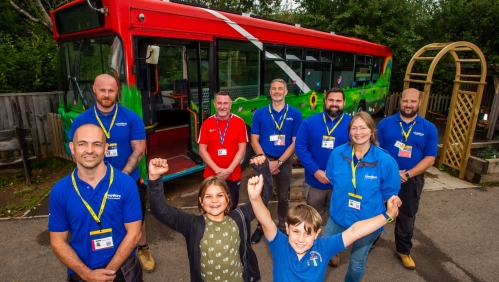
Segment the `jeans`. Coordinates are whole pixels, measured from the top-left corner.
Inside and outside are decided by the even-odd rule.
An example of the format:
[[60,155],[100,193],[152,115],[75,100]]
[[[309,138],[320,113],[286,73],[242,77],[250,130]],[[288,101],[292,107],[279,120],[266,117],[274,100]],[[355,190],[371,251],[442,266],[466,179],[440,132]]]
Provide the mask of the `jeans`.
[[[382,231],[378,230],[364,237],[359,239],[352,244],[351,249],[351,253],[349,266],[345,278],[344,282],[356,282],[361,281],[364,271],[368,253],[372,244]],[[341,233],[348,228],[339,225],[329,218],[325,227],[323,234],[324,237],[326,237]]]

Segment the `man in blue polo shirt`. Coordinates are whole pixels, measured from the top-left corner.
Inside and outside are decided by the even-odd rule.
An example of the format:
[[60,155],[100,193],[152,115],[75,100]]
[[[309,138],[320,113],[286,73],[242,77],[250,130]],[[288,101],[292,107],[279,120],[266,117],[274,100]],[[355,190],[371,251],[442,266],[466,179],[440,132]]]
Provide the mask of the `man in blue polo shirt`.
[[[303,186],[303,194],[306,199],[307,204],[311,206],[319,212],[323,216],[328,214],[331,196],[333,188],[329,180],[326,176],[326,169],[330,154],[334,148],[346,143],[349,141],[348,127],[351,120],[351,116],[343,113],[345,102],[345,96],[343,91],[339,88],[331,88],[326,94],[324,100],[324,112],[312,115],[303,121],[297,134],[296,141],[295,150],[298,157],[305,170],[305,182]],[[339,266],[340,262],[339,253],[330,260],[330,266]]]
[[384,119],[378,124],[378,133],[380,146],[389,152],[398,164],[401,181],[401,188],[399,192],[399,197],[403,203],[399,211],[399,215],[396,220],[395,237],[397,254],[406,268],[411,269],[415,269],[415,263],[410,254],[416,215],[419,205],[420,196],[423,190],[424,182],[424,173],[429,167],[433,165],[437,154],[438,138],[438,134],[435,126],[418,114],[419,107],[421,103],[420,91],[410,87],[403,92],[400,101],[400,112]]
[[[251,145],[255,154],[266,154],[270,161],[269,164],[271,172],[274,176],[277,193],[278,203],[278,223],[277,227],[285,233],[285,225],[288,208],[288,197],[292,167],[292,161],[291,157],[295,150],[295,141],[298,130],[302,120],[302,116],[299,110],[288,105],[285,101],[285,97],[288,92],[286,82],[282,79],[275,79],[271,82],[270,89],[270,95],[273,102],[266,107],[260,108],[254,113],[251,132]],[[251,239],[252,243],[258,243],[263,235],[263,231],[259,223]]]
[[[107,74],[101,74],[95,78],[93,89],[96,99],[96,103],[94,107],[88,109],[77,117],[73,122],[71,130],[70,139],[74,134],[75,130],[82,124],[91,123],[101,127],[105,134],[108,147],[105,159],[108,162],[115,168],[132,177],[136,182],[142,206],[143,216],[145,216],[146,206],[146,187],[141,181],[138,166],[145,152],[145,141],[146,137],[144,124],[141,118],[135,113],[124,107],[120,106],[116,102],[119,89],[115,78]],[[142,236],[139,242],[139,249],[137,253],[143,267],[146,272],[152,272],[155,267],[155,262],[151,255],[149,247],[146,242],[146,235],[145,222],[143,217]]]
[[[68,268],[68,281],[142,281],[142,269],[135,253],[136,247],[140,237],[142,215],[139,197],[134,180],[129,176],[114,168],[108,163],[103,161],[107,148],[105,135],[99,127],[93,124],[85,124],[76,129],[73,141],[69,145],[77,167],[72,173],[56,183],[52,189],[50,197],[50,210],[48,227],[50,232],[51,247],[56,255]],[[68,244],[69,233],[71,238]]]

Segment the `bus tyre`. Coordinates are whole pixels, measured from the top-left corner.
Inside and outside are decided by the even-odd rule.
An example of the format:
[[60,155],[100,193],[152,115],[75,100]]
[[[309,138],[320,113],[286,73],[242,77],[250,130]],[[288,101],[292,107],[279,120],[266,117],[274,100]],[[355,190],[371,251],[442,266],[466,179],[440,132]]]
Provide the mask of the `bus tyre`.
[[361,101],[363,102],[359,103],[359,108],[358,106],[357,112],[362,112],[366,111],[366,107],[365,102]]

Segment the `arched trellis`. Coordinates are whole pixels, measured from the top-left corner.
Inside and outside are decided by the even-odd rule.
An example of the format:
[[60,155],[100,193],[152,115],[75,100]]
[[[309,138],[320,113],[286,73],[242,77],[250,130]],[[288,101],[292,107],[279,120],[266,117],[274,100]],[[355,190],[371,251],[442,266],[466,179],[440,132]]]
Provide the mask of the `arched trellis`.
[[[419,114],[424,118],[427,110],[434,70],[441,58],[448,53],[454,57],[456,73],[449,113],[442,149],[438,164],[440,166],[444,164],[460,171],[459,178],[464,179],[467,164],[471,147],[480,105],[486,78],[487,71],[486,62],[482,52],[477,46],[469,42],[463,42],[445,43],[433,43],[425,46],[415,53],[407,67],[404,82],[404,89],[407,89],[411,83],[420,83],[424,84],[424,89],[422,92],[422,99]],[[461,63],[478,63],[482,66],[480,75],[461,74]],[[412,69],[416,61],[432,61],[427,73],[413,73]],[[460,90],[461,84],[467,84],[476,85],[476,91]],[[464,52],[474,52],[478,58],[469,59],[459,57]],[[439,51],[437,55],[433,56],[423,56],[426,51]],[[423,79],[414,79],[414,77],[423,77]]]

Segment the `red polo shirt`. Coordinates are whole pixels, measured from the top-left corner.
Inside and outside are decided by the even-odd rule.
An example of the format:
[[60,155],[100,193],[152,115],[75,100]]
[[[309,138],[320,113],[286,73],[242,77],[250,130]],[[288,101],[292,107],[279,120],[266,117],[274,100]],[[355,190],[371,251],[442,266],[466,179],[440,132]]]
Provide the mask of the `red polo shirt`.
[[[198,143],[207,145],[207,150],[210,156],[217,166],[221,168],[228,168],[232,162],[239,148],[239,143],[247,143],[248,139],[245,121],[236,115],[232,114],[231,120],[218,120],[218,126],[216,116],[214,115],[205,120],[202,125],[198,141]],[[241,179],[241,167],[239,163],[230,176],[228,176],[226,180],[236,181]],[[216,174],[210,166],[206,165],[204,172],[204,177],[215,176]],[[227,155],[219,156],[218,153],[219,149],[227,149]],[[221,136],[224,136],[225,131],[224,145],[222,147]]]

